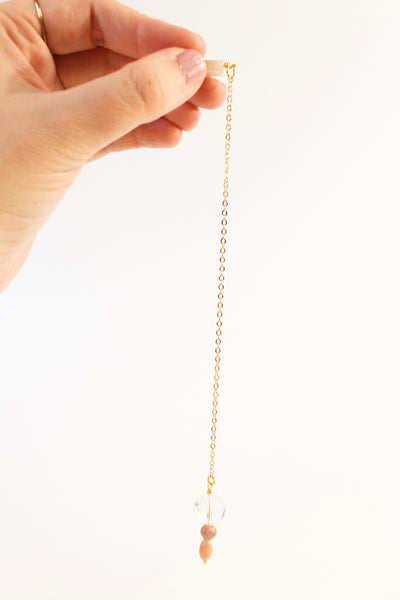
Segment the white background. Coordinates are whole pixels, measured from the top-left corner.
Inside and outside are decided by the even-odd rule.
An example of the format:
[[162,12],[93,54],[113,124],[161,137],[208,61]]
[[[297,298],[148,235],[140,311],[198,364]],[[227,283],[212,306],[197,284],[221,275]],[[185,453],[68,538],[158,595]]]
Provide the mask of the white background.
[[214,556],[205,567],[198,558],[199,526],[192,514],[193,501],[205,490],[208,463],[223,162],[224,109],[203,114],[200,124],[175,150],[127,152],[88,166],[41,233],[33,252],[17,279],[0,298],[0,597],[5,600],[117,600],[147,599],[396,600],[400,598],[399,374],[400,344],[400,74],[400,4],[392,0],[364,0],[249,2],[139,0],[131,5],[148,14],[198,31],[208,40],[208,57],[238,61],[233,117],[231,199],[229,211],[226,294],[221,370],[221,395],[217,442],[216,489],[226,500],[227,513],[216,538]]

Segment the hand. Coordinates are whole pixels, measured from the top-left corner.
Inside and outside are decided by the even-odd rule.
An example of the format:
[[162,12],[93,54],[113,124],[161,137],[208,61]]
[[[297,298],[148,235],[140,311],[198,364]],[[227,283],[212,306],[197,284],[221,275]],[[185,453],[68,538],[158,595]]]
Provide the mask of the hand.
[[142,147],[172,147],[179,143],[183,130],[191,130],[196,126],[200,113],[199,108],[216,108],[222,104],[225,96],[225,86],[220,82],[205,76],[204,54],[206,45],[201,37],[189,31],[145,16],[113,0],[40,0],[48,45],[42,40],[40,25],[33,0],[11,0],[0,5],[0,292],[7,286],[23,264],[38,232],[75,179],[84,164],[113,151]]

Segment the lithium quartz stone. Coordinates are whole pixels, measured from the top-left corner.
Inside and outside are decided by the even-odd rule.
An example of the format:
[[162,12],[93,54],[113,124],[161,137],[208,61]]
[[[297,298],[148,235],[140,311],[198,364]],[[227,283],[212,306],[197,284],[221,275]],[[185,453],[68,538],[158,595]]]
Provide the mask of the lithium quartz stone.
[[210,558],[212,554],[213,548],[213,547],[211,542],[207,540],[203,540],[200,545],[199,553],[202,560],[206,563]]
[[224,69],[224,61],[222,60],[208,60],[206,61],[207,69],[207,74],[208,76],[212,76],[219,77],[223,75]]
[[215,538],[217,531],[216,527],[213,525],[204,525],[201,529],[200,533],[204,540],[209,541]]
[[217,525],[222,519],[225,513],[225,504],[221,497],[213,493],[211,494],[207,493],[199,497],[195,504],[195,512],[203,524]]

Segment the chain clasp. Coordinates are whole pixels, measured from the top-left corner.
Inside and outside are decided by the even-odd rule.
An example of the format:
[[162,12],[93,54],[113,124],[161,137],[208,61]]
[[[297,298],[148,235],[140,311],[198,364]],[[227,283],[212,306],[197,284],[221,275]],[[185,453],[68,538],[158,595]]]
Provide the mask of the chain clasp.
[[228,78],[232,76],[232,79],[235,75],[236,64],[231,63],[229,62],[225,62],[224,65]]

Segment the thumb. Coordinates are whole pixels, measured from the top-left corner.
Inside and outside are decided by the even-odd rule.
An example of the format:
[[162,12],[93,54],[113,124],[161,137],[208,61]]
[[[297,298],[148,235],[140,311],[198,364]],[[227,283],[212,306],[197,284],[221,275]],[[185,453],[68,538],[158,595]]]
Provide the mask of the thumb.
[[58,92],[58,101],[52,105],[51,116],[51,130],[55,133],[59,144],[61,138],[65,150],[74,150],[74,154],[90,157],[96,152],[140,125],[157,119],[186,102],[200,87],[206,74],[205,61],[201,54],[193,50],[186,50],[178,48],[168,48],[149,55],[125,66],[113,73],[68,90]]

